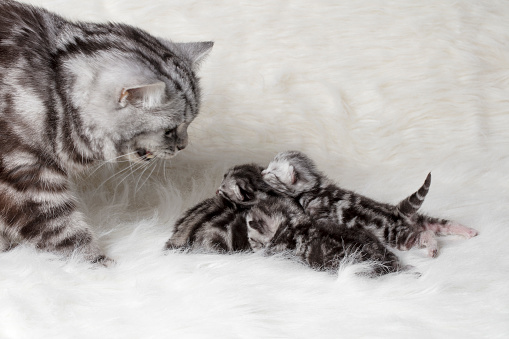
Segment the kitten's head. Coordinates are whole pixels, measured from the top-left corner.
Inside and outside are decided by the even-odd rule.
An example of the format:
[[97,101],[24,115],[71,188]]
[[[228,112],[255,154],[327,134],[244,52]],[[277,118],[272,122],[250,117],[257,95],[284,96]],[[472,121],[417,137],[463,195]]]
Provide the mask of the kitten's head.
[[125,38],[110,43],[112,48],[99,50],[92,53],[73,54],[62,64],[70,76],[63,80],[69,86],[72,103],[81,113],[78,119],[79,133],[92,158],[110,160],[123,156],[132,161],[145,161],[154,158],[170,158],[188,145],[187,127],[198,114],[200,103],[200,89],[195,72],[201,59],[208,54],[213,46],[213,42],[178,44],[155,38],[140,30],[125,26],[119,25],[111,28],[120,31]]
[[290,196],[295,197],[304,192],[312,190],[319,182],[321,175],[316,169],[314,162],[303,153],[296,151],[285,151],[276,155],[274,159],[262,173],[264,180],[273,188],[279,192]]
[[283,213],[277,207],[278,202],[270,199],[264,201],[260,204],[254,207],[247,213],[246,218],[247,231],[249,244],[254,252],[262,250],[269,245],[275,234],[279,228],[287,219]]
[[236,166],[230,169],[225,173],[224,178],[217,192],[217,194],[227,199],[237,205],[249,206],[257,204],[266,194],[272,188],[263,180],[262,173],[263,167],[255,164],[246,164]]

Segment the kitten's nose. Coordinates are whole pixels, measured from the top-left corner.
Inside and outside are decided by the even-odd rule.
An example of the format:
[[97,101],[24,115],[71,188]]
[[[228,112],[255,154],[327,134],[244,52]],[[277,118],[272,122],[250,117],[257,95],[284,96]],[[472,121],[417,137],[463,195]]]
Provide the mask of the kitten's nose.
[[266,170],[262,170],[261,174],[263,175],[261,176],[265,176],[267,172]]

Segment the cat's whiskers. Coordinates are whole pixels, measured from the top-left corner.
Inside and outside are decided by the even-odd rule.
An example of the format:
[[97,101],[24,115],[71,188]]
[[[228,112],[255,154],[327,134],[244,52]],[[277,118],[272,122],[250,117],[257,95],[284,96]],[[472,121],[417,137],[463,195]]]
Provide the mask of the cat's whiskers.
[[136,195],[136,194],[143,186],[147,181],[152,174],[156,166],[155,165],[151,166],[153,167],[151,171],[146,178],[142,183],[139,188],[137,187],[139,182],[144,174],[147,170],[152,164],[156,162],[154,161],[157,157],[157,154],[151,161],[150,160],[141,174],[136,185],[135,192],[134,194]]
[[[120,184],[121,185],[131,174],[134,178],[134,172],[135,171],[140,168],[145,164],[141,163],[133,163],[131,162],[126,170],[130,170],[129,172],[125,173],[124,174],[123,178],[118,182],[114,189],[115,192]],[[132,169],[134,168],[134,170]],[[135,168],[136,167],[138,168]]]
[[[135,193],[137,192],[139,183],[140,182],[143,175],[151,164],[153,162],[151,161],[146,161],[144,162],[139,164],[139,166],[134,170],[136,171],[140,171],[141,169],[141,173],[138,176],[138,178],[135,185]],[[134,174],[133,171],[132,173]]]
[[138,165],[136,164],[130,164],[129,166],[117,172],[116,172],[109,177],[100,184],[96,189],[96,191],[106,184],[106,182],[128,170],[134,165]]
[[165,182],[169,181],[168,180],[166,174],[166,162],[164,161],[163,163],[162,161],[163,175]]
[[123,154],[117,157],[111,159],[105,160],[100,160],[98,164],[94,166],[95,168],[92,172],[87,175],[85,179],[88,179],[95,173],[100,169],[105,166],[111,164],[115,164],[127,162],[131,162],[128,159],[124,160],[117,160],[123,157],[131,155],[136,153],[135,151],[125,154]]

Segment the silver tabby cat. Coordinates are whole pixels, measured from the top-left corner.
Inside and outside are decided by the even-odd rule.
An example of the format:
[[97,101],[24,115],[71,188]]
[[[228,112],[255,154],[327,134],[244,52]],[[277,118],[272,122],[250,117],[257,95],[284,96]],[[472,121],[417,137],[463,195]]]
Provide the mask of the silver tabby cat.
[[247,231],[243,230],[243,237],[247,236],[250,249],[254,251],[264,250],[265,254],[272,254],[284,252],[295,256],[314,269],[323,270],[337,270],[343,259],[347,258],[356,262],[369,261],[374,264],[374,269],[367,274],[374,276],[394,272],[401,270],[398,258],[390,251],[373,235],[369,232],[361,229],[351,229],[328,220],[317,222],[304,212],[303,208],[292,198],[275,191],[263,178],[263,168],[255,164],[237,165],[226,173],[218,191],[218,193],[236,206],[242,207],[241,218],[246,223]]
[[416,213],[428,191],[431,179],[429,174],[424,184],[418,191],[395,206],[378,202],[348,190],[343,189],[335,184],[322,173],[317,170],[313,161],[303,153],[296,151],[280,152],[263,172],[264,180],[276,190],[297,200],[312,219],[316,221],[330,221],[338,224],[356,228],[361,227],[370,231],[383,243],[401,250],[407,250],[415,246],[426,247],[428,251],[428,255],[434,257],[438,254],[438,247],[435,235],[459,234],[468,238],[477,235],[477,231],[449,220],[435,218]]
[[227,171],[215,197],[207,199],[191,208],[176,222],[174,233],[165,245],[165,249],[189,249],[201,251],[225,253],[229,252],[265,250],[266,254],[288,252],[298,257],[311,267],[321,270],[337,269],[342,259],[348,257],[357,261],[373,261],[377,266],[370,275],[378,275],[398,271],[400,267],[398,259],[392,252],[388,251],[380,241],[370,233],[329,224],[324,225],[313,222],[298,203],[292,199],[276,192],[263,180],[262,173],[263,168],[255,164],[237,165]]
[[344,259],[354,262],[371,261],[375,267],[367,274],[374,276],[400,271],[401,267],[397,256],[386,248],[375,236],[366,230],[349,228],[343,225],[332,224],[328,221],[322,222],[315,222],[311,218],[294,199],[283,196],[266,198],[248,211],[246,217],[248,238],[251,248],[255,251],[263,250],[268,254],[286,252],[295,255],[312,268],[319,270],[337,270]]
[[214,197],[207,199],[186,211],[175,224],[173,234],[166,244],[164,249],[183,249],[202,250],[212,252],[231,252],[251,250],[248,242],[245,216],[248,210],[270,194],[271,187],[265,183],[261,174],[263,168],[255,164],[245,164],[233,167],[227,171],[221,184]]
[[76,210],[74,197],[69,187],[68,177],[98,162],[113,161],[122,155],[132,161],[150,161],[154,158],[168,159],[187,146],[187,127],[198,114],[200,105],[200,90],[196,71],[198,63],[212,48],[212,42],[178,44],[152,36],[140,29],[122,24],[100,24],[68,21],[43,9],[11,1],[0,1],[0,246],[4,249],[21,242],[28,242],[41,249],[68,255],[76,249],[85,259],[93,262],[105,260],[105,256],[80,211]]

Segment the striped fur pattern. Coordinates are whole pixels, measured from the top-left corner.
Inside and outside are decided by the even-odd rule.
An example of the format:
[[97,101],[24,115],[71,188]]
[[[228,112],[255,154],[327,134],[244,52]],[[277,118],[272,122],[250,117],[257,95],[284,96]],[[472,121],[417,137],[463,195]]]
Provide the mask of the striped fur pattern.
[[247,238],[247,231],[245,219],[245,210],[238,208],[220,195],[205,200],[186,211],[182,217],[176,222],[173,235],[165,244],[165,250],[180,249],[187,249],[199,251],[226,253],[251,250]]
[[124,157],[136,162],[149,161],[154,158],[168,159],[187,145],[187,127],[198,114],[200,103],[200,89],[195,72],[199,61],[211,50],[212,42],[179,44],[156,38],[141,30],[127,25],[72,22],[45,10],[16,2],[2,0],[0,5],[0,243],[4,249],[21,242],[28,242],[41,249],[58,252],[67,255],[78,249],[86,260],[101,261],[105,258],[82,214],[76,210],[76,204],[68,182],[70,176],[92,165]]
[[234,204],[245,206],[252,206],[272,195],[279,195],[264,180],[262,174],[261,174],[264,168],[256,164],[245,164],[243,165],[238,165],[228,170],[225,174],[222,182],[217,192],[219,194]]
[[283,252],[291,252],[313,268],[322,270],[337,269],[341,260],[348,256],[352,259],[359,261],[371,260],[377,262],[378,266],[373,273],[377,275],[396,271],[400,268],[397,257],[389,251],[371,233],[351,229],[313,223],[311,219],[294,200],[276,192],[265,182],[261,173],[263,168],[255,164],[245,164],[233,167],[226,172],[215,197],[207,199],[186,211],[176,223],[174,233],[165,246],[165,250],[178,249],[225,253],[229,252],[266,250],[268,254]]
[[308,215],[317,221],[329,221],[352,228],[369,230],[384,244],[403,250],[407,250],[415,246],[427,248],[429,256],[435,257],[438,253],[437,235],[457,234],[469,238],[477,235],[477,231],[449,220],[435,218],[417,213],[429,189],[431,176],[427,177],[425,182],[419,190],[395,206],[375,201],[351,191],[343,189],[331,181],[322,173],[317,170],[313,161],[303,153],[295,151],[280,152],[263,172],[264,180],[277,191],[297,199]]
[[263,168],[255,164],[236,165],[225,173],[223,180],[214,197],[206,200],[191,208],[176,222],[173,236],[166,242],[165,249],[188,248],[194,250],[202,250],[216,252],[230,252],[243,251],[251,249],[247,240],[247,234],[245,216],[246,212],[254,205],[271,194],[272,188],[264,182],[261,172]]
[[374,261],[375,267],[369,275],[374,276],[399,271],[400,265],[397,256],[386,248],[375,236],[366,230],[349,228],[344,226],[334,225],[329,222],[313,222],[310,217],[294,199],[287,197],[281,196],[279,197],[269,197],[255,206],[248,212],[246,217],[248,238],[251,246],[255,251],[264,250],[270,254],[285,252],[295,255],[312,268],[319,270],[337,270],[343,260],[347,259],[351,262]]

